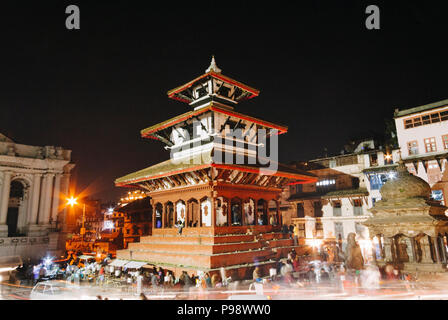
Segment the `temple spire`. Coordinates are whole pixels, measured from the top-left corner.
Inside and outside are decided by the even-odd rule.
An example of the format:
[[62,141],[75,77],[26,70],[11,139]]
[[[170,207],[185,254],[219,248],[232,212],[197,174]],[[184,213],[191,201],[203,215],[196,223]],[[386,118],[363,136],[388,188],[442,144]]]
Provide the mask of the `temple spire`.
[[220,70],[216,64],[214,55],[213,54],[210,66],[207,68],[205,72],[207,73],[211,71],[213,71],[217,73],[221,73],[221,68]]

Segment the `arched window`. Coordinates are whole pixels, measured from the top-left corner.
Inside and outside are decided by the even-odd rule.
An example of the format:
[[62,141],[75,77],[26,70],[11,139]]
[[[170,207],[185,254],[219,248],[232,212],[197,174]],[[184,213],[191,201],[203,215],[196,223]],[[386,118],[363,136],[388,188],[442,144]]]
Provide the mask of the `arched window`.
[[162,221],[163,207],[161,203],[157,203],[156,206],[155,224],[155,228],[161,228],[162,226]]
[[200,214],[199,203],[197,199],[193,198],[192,198],[187,201],[187,208],[188,206],[187,213],[188,211],[187,220],[187,226],[190,227],[200,227],[201,220],[200,219]]
[[18,236],[20,232],[19,228],[25,224],[26,216],[26,212],[28,205],[28,201],[24,201],[24,197],[25,193],[26,183],[20,180],[13,180],[10,185],[10,191],[8,203],[7,219],[6,223],[8,227],[8,237]]
[[241,199],[237,198],[233,198],[231,202],[231,224],[235,226],[236,225],[242,225],[242,203]]
[[261,199],[257,201],[257,213],[258,219],[257,224],[260,225],[266,225],[268,224],[267,209],[267,204],[266,200],[262,199]]
[[278,220],[278,216],[277,205],[276,201],[272,200],[270,200],[268,204],[269,212],[269,222],[268,220],[269,225],[278,225],[279,221]]
[[176,202],[176,218],[177,222],[181,222],[185,224],[186,220],[186,206],[184,201],[182,200],[180,200]]
[[166,219],[165,222],[165,226],[166,228],[170,228],[174,227],[174,206],[172,202],[170,201],[165,204]]
[[228,202],[227,198],[219,197],[216,202],[216,222],[217,226],[227,226],[228,224]]
[[255,217],[255,202],[253,199],[249,198],[250,199],[245,200],[243,207],[244,215],[244,224],[247,225],[252,225],[256,224]]
[[201,199],[201,222],[202,222],[201,226],[208,227],[208,226],[212,226],[212,212],[211,199],[207,197],[205,197]]

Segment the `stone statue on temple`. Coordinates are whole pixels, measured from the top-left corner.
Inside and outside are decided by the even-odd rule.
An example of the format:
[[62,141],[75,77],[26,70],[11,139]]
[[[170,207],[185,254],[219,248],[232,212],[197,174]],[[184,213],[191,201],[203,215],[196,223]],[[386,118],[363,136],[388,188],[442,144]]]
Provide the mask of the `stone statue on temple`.
[[355,238],[356,234],[352,232],[348,234],[347,239],[347,245],[345,255],[345,263],[346,269],[351,270],[349,269],[356,270],[362,270],[364,266],[364,259],[362,255],[361,249]]

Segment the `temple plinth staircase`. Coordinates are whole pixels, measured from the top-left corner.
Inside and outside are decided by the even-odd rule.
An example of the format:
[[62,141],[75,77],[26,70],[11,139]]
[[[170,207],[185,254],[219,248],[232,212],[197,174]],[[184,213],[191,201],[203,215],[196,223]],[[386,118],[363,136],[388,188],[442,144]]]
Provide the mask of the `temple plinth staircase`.
[[265,273],[271,265],[275,265],[278,259],[285,258],[290,251],[294,248],[299,255],[310,249],[305,246],[295,246],[293,241],[288,234],[284,234],[274,227],[270,226],[243,227],[198,228],[184,228],[182,235],[177,235],[177,229],[154,229],[152,236],[141,237],[140,242],[130,243],[127,250],[117,250],[117,258],[121,259],[141,261],[173,271],[177,277],[183,270],[195,273],[199,270],[219,274],[222,266],[226,271],[226,276],[230,276],[234,279],[245,279],[252,278],[252,271],[257,264]]

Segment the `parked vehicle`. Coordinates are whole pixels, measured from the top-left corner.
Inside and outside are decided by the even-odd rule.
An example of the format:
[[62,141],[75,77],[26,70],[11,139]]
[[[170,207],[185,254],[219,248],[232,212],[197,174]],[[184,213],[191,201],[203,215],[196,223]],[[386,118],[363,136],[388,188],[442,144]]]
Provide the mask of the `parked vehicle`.
[[71,285],[63,281],[53,280],[48,280],[37,283],[32,290],[30,294],[30,299],[35,300],[94,300],[95,296],[91,296],[87,294],[77,286]]

